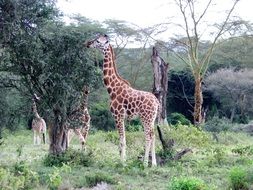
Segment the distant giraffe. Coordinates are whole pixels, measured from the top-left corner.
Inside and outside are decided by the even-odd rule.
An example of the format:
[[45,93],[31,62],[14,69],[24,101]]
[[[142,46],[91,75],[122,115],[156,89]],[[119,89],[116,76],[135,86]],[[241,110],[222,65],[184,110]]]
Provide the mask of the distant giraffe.
[[104,35],[100,35],[99,37],[85,44],[89,48],[96,48],[102,50],[104,55],[103,72],[104,76],[103,77],[104,83],[110,96],[111,103],[110,104],[110,109],[115,120],[116,126],[118,130],[120,138],[120,146],[119,144],[121,159],[124,163],[126,159],[126,147],[125,130],[124,121],[126,118],[130,119],[135,116],[139,116],[141,120],[144,127],[145,137],[145,145],[144,166],[148,166],[148,161],[150,149],[151,149],[152,161],[152,166],[156,166],[155,145],[155,137],[154,124],[157,114],[159,103],[156,97],[151,93],[138,90],[132,88],[128,82],[119,76],[116,67],[114,53],[112,47],[109,43],[108,36]]
[[42,136],[43,142],[45,145],[46,141],[46,123],[44,119],[39,115],[37,110],[36,101],[40,99],[34,93],[32,109],[34,116],[32,123],[32,128],[34,135],[34,145],[39,145],[41,142],[41,134]]
[[[74,135],[75,134],[79,137],[79,141],[81,142],[83,149],[85,145],[87,140],[88,133],[90,126],[90,116],[88,110],[88,98],[89,90],[87,86],[84,86],[82,94],[82,97],[81,102],[79,107],[70,114],[69,119],[70,117],[68,124],[68,147],[70,143],[70,142]],[[81,126],[78,128],[70,128],[72,122],[75,122],[80,123]]]

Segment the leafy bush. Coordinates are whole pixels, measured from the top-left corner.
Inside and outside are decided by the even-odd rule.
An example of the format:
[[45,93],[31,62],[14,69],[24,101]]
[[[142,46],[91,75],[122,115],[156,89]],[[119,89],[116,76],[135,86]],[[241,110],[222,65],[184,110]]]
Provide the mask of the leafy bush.
[[14,174],[17,176],[23,176],[25,179],[24,188],[27,189],[30,187],[34,186],[34,185],[38,184],[39,180],[39,177],[37,173],[31,170],[27,164],[23,161],[19,162],[14,165]]
[[205,123],[204,128],[206,131],[215,132],[227,131],[230,127],[231,123],[229,120],[230,119],[224,118],[219,118],[218,116],[214,116]]
[[233,168],[232,168],[229,174],[230,184],[230,185],[232,189],[233,190],[247,190],[249,185],[248,184],[247,177],[247,173],[244,169],[237,167]]
[[57,189],[61,184],[62,182],[62,178],[61,174],[64,173],[71,172],[71,167],[65,164],[63,164],[63,166],[59,168],[54,166],[54,169],[51,174],[50,172],[47,177],[47,181],[46,179],[48,186],[49,184],[49,188],[53,190],[53,189]]
[[216,147],[213,152],[214,153],[213,156],[216,162],[221,165],[223,160],[225,159],[225,150],[221,147]]
[[109,184],[116,184],[116,182],[114,178],[107,174],[101,173],[96,173],[94,174],[88,175],[85,177],[87,185],[90,187],[93,187],[97,185],[98,183],[105,182]]
[[76,165],[87,166],[91,165],[92,161],[92,152],[89,152],[87,153],[83,151],[79,151],[71,149],[69,149],[65,152],[57,155],[53,154],[48,154],[44,159],[44,165],[47,166],[56,166],[60,167],[64,164]]
[[119,143],[119,134],[117,132],[113,131],[109,132],[107,132],[105,137],[105,141],[108,141],[114,144],[118,145]]
[[94,105],[91,109],[92,121],[92,125],[96,127],[97,129],[102,130],[108,131],[110,130],[114,130],[115,128],[114,120],[111,113],[107,102],[101,102],[103,103],[98,103]]
[[169,123],[173,125],[177,125],[179,123],[183,125],[191,125],[190,119],[189,121],[183,114],[175,112],[176,113],[171,113],[169,117]]
[[173,179],[171,183],[170,184],[168,189],[171,190],[206,190],[208,189],[206,184],[201,180],[196,178],[191,178],[183,177],[181,178],[177,178]]
[[143,129],[141,125],[126,125],[126,131],[131,132],[141,131]]
[[119,173],[129,175],[143,175],[141,176],[145,175],[145,171],[144,173],[145,168],[142,160],[140,159],[131,159],[133,160],[129,160],[126,165],[121,164],[123,163],[118,163],[115,167]]
[[7,169],[1,168],[0,166],[0,189],[23,189],[24,187],[25,182],[25,178],[22,176],[16,176]]
[[232,152],[241,155],[239,156],[248,155],[253,155],[253,147],[249,146],[243,146],[245,147],[240,147],[234,148],[233,147]]
[[140,118],[135,118],[127,122],[126,123],[126,131],[131,132],[142,131],[143,129],[142,124]]
[[13,170],[10,170],[0,167],[0,189],[31,189],[35,187],[39,182],[39,177],[37,173],[33,171],[26,165],[24,161],[20,161],[22,162],[15,163]]
[[[201,130],[200,130],[193,126],[189,126],[178,124],[176,128],[175,127],[171,127],[171,130],[167,132],[166,136],[167,136],[170,138],[174,139],[177,145],[197,146],[197,147],[201,146],[202,147],[208,145],[211,141],[210,135]],[[165,136],[164,137],[165,139]]]
[[22,157],[21,156],[23,152],[23,149],[24,145],[18,145],[18,149],[17,147],[16,151],[18,155],[18,157]]
[[238,123],[244,124],[248,124],[250,120],[248,116],[244,114],[243,115],[239,114],[237,115],[235,115],[235,117],[233,121],[233,122]]

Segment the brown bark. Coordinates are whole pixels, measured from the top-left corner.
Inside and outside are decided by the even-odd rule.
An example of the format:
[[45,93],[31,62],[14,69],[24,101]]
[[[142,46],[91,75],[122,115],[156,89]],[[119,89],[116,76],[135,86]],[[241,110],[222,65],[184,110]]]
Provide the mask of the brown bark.
[[195,100],[194,111],[194,124],[198,125],[202,123],[202,107],[203,101],[202,84],[202,79],[200,75],[199,75],[195,77],[195,92],[194,96]]
[[160,103],[160,107],[158,115],[158,122],[161,124],[166,125],[168,124],[167,120],[166,103],[166,99],[168,88],[168,77],[167,73],[169,64],[164,61],[159,55],[157,50],[154,46],[153,49],[153,51],[151,59],[151,61],[153,68],[154,81],[153,86],[153,94],[156,96]]
[[174,160],[178,160],[182,158],[182,156],[183,156],[189,152],[193,152],[192,151],[190,148],[186,148],[182,150],[183,151],[177,152],[178,153],[174,156]]
[[49,152],[53,154],[59,154],[66,151],[68,147],[68,143],[66,122],[65,118],[61,113],[60,109],[59,108],[55,108],[54,111],[54,120],[55,121],[51,122],[49,132],[50,139],[50,143]]

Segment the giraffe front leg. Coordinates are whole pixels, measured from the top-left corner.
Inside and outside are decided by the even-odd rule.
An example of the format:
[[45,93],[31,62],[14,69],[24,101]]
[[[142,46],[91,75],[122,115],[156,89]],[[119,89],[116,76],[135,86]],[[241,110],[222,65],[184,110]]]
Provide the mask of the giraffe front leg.
[[85,146],[87,139],[88,134],[90,126],[90,124],[88,123],[83,127],[82,131],[82,135],[84,139],[83,144],[83,149],[85,150],[86,147]]
[[33,134],[33,138],[34,144],[35,146],[37,141],[36,136],[36,132],[34,131]]
[[41,139],[40,135],[42,134],[37,134],[37,142],[39,146],[41,143]]
[[144,166],[144,167],[148,167],[149,155],[151,144],[151,139],[146,137],[145,149],[144,160],[143,162]]
[[123,119],[118,120],[120,121],[115,120],[117,129],[118,129],[120,142],[119,147],[120,155],[122,163],[124,164],[126,160],[126,141],[125,134],[124,123]]

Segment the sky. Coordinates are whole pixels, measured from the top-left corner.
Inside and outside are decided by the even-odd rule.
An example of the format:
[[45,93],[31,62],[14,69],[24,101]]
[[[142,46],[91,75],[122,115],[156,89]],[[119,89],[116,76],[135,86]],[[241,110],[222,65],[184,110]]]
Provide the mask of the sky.
[[[140,27],[146,27],[161,23],[166,22],[173,20],[174,23],[178,23],[182,22],[182,20],[178,7],[176,7],[173,0],[58,0],[57,7],[67,15],[78,13],[90,19],[99,21],[101,22],[108,19],[124,20]],[[212,7],[209,11],[209,13],[206,18],[207,22],[210,24],[214,23],[221,22],[222,15],[232,6],[232,0],[214,0]],[[239,16],[243,19],[253,22],[253,13],[252,9],[253,5],[253,0],[240,0],[236,7],[234,11],[233,16]],[[199,10],[203,10],[203,6],[208,0],[200,0],[201,4],[197,8]],[[174,33],[169,35],[174,35],[177,31],[172,32]]]

